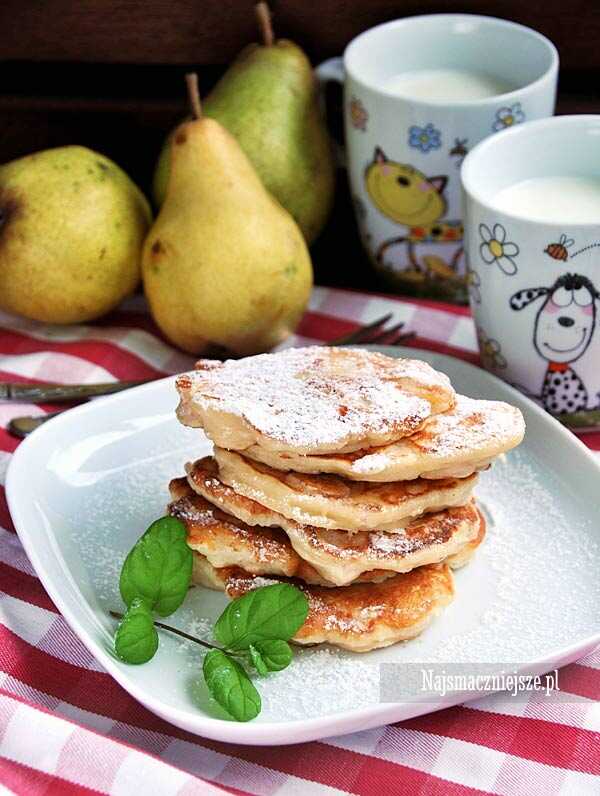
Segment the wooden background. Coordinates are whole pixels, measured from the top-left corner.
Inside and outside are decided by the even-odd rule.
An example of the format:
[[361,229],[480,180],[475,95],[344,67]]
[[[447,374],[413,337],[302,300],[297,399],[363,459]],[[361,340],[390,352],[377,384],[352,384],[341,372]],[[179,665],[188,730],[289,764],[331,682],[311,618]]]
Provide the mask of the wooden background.
[[[148,192],[154,165],[164,135],[185,111],[183,75],[191,66],[199,70],[203,92],[208,90],[228,63],[244,45],[257,39],[252,0],[1,0],[0,11],[0,162],[49,146],[77,143],[102,151],[121,165]],[[304,47],[314,63],[341,52],[354,35],[380,22],[420,13],[453,12],[481,13],[512,19],[539,30],[557,44],[561,59],[558,113],[600,113],[600,1],[550,0],[437,1],[405,2],[398,0],[271,0],[277,36],[292,38]],[[340,174],[335,212],[313,252],[318,282],[375,289],[378,285],[360,249],[345,188],[344,176]],[[335,134],[339,136],[338,96],[333,88],[327,102]]]

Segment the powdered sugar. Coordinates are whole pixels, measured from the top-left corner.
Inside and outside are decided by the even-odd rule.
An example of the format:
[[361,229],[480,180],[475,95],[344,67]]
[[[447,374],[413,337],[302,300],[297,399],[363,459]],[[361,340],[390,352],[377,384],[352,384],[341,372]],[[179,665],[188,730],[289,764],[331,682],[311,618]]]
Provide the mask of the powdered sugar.
[[172,502],[168,509],[169,513],[186,523],[188,532],[188,544],[195,550],[205,555],[213,566],[220,567],[235,565],[249,567],[255,564],[269,564],[280,562],[283,571],[295,555],[287,537],[281,529],[258,526],[249,526],[210,504],[200,495],[195,494],[191,496],[182,496]]
[[203,425],[213,439],[216,433],[204,413],[208,410],[238,417],[252,430],[284,446],[301,449],[330,447],[332,451],[350,441],[374,437],[384,442],[415,431],[431,413],[433,401],[436,412],[447,408],[453,400],[453,391],[447,378],[421,361],[394,359],[362,350],[313,348],[289,349],[274,355],[259,355],[186,374],[177,381],[182,401],[179,411],[181,421],[191,425]]
[[430,419],[424,428],[411,439],[411,443],[420,448],[423,453],[446,459],[456,451],[467,451],[472,454],[484,447],[512,444],[523,437],[525,427],[523,418],[519,410],[508,404],[496,401],[487,401],[472,399],[465,396],[457,396],[457,402],[453,409]]
[[343,634],[353,633],[358,634],[364,633],[368,630],[370,622],[385,612],[385,606],[366,606],[359,611],[357,616],[349,617],[332,614],[328,615],[324,623],[325,630],[333,630]]
[[357,474],[363,474],[376,473],[384,470],[390,464],[390,456],[384,452],[377,452],[375,453],[366,455],[352,462],[351,466],[351,470]]
[[[273,585],[281,582],[280,580],[263,576],[253,576],[251,579],[251,589],[257,589],[266,586]],[[238,590],[247,587],[248,582],[248,578],[243,576],[235,577],[237,576],[231,576],[228,580],[228,589],[234,592]]]
[[370,534],[369,545],[369,552],[376,555],[382,555],[382,557],[393,557],[404,556],[411,552],[421,549],[425,546],[426,540],[422,537],[410,536],[403,532],[406,529],[401,529],[396,533],[374,533]]
[[362,633],[368,628],[368,617],[353,617],[349,618],[340,616],[331,613],[324,621],[324,626],[326,630],[333,630],[342,633]]
[[352,461],[350,468],[352,472],[358,475],[374,474],[404,464],[407,468],[419,461],[425,470],[433,471],[440,466],[485,460],[515,446],[522,439],[524,432],[524,421],[519,410],[503,402],[476,400],[457,394],[456,406],[452,409],[429,418],[421,429],[411,436]]

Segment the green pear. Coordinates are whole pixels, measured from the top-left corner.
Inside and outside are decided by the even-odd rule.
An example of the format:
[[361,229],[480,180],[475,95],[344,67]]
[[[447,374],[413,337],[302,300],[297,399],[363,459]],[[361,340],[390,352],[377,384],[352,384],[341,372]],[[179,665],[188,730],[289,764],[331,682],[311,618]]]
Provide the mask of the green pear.
[[[308,58],[296,44],[287,40],[274,41],[265,4],[259,4],[258,11],[263,27],[264,44],[251,44],[243,50],[203,102],[203,114],[220,122],[236,139],[254,166],[265,186],[296,220],[309,244],[313,242],[325,224],[332,205],[335,180],[334,162],[329,137],[321,115],[315,78]],[[154,180],[154,196],[158,207],[164,200],[168,178],[171,137],[167,139],[157,165]]]
[[286,338],[296,327],[306,306],[312,286],[312,269],[309,253],[301,231],[288,212],[267,192],[252,165],[233,136],[217,121],[202,115],[194,83],[188,80],[195,114],[194,120],[184,123],[174,132],[168,185],[165,200],[144,245],[142,271],[145,290],[154,319],[169,340],[185,351],[198,355],[215,344],[239,355],[248,355],[268,350]]
[[150,207],[142,193],[116,164],[104,156],[81,146],[67,146],[38,152],[0,166],[0,308],[39,321],[65,324],[87,321],[107,313],[134,290],[140,279],[140,260],[143,241],[151,221]]

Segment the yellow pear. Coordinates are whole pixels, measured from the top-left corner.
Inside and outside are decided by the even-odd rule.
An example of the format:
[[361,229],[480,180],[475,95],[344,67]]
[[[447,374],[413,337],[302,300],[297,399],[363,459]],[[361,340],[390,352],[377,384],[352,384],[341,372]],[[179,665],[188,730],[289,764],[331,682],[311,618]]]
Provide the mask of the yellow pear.
[[[331,211],[335,184],[335,170],[331,143],[321,112],[315,76],[306,54],[293,41],[274,38],[268,6],[263,2],[256,5],[263,42],[245,47],[203,102],[204,114],[220,122],[236,139],[252,163],[267,190],[292,214],[310,245],[320,233]],[[158,207],[164,199],[169,171],[169,158],[172,136],[168,137],[162,151],[154,175],[154,196]]]
[[265,351],[284,340],[296,327],[306,306],[312,286],[312,268],[309,254],[302,234],[291,216],[265,189],[250,162],[233,136],[218,122],[202,115],[197,90],[196,77],[187,76],[194,119],[184,123],[174,132],[169,179],[165,201],[144,245],[142,269],[145,290],[154,319],[167,338],[183,350],[197,354],[216,344],[236,354],[247,355]]
[[140,279],[141,248],[152,218],[148,202],[131,180],[116,164],[101,154],[80,146],[67,146],[38,152],[0,166],[0,308],[39,321],[64,324],[88,321],[109,312],[134,290]]

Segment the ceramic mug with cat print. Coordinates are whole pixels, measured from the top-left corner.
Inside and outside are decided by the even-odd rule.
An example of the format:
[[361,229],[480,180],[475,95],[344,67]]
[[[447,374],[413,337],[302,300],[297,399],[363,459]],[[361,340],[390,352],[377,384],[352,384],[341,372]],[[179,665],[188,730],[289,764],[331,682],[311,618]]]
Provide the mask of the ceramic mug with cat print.
[[335,80],[344,84],[345,135],[349,181],[361,239],[377,271],[400,292],[466,302],[468,276],[464,253],[459,169],[467,152],[482,139],[528,121],[553,115],[559,59],[554,45],[539,33],[510,21],[474,15],[444,14],[413,17],[386,23],[362,33],[348,45],[343,58],[329,59],[316,70],[320,81]]

